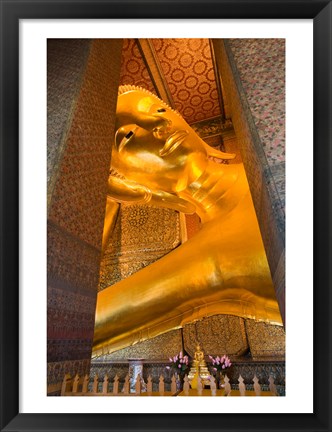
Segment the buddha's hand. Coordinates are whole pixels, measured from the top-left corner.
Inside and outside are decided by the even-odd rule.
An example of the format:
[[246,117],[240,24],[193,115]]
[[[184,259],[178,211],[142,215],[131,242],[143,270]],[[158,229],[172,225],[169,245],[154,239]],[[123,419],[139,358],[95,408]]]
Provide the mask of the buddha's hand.
[[191,214],[195,213],[196,209],[194,205],[174,194],[159,190],[152,190],[145,186],[126,179],[121,179],[111,175],[108,181],[108,196],[117,202],[122,202],[140,204],[146,204],[173,209],[184,213]]

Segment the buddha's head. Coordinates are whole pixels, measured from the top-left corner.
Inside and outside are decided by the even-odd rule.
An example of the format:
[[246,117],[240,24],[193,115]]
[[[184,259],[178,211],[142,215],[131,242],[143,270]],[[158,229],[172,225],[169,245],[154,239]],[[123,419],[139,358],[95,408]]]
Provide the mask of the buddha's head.
[[168,192],[178,192],[197,179],[204,171],[208,163],[208,153],[207,146],[181,116],[155,95],[144,89],[132,86],[121,86],[119,92],[116,114],[116,125],[115,142],[112,154],[112,166],[121,174],[130,179],[154,189],[161,189]]

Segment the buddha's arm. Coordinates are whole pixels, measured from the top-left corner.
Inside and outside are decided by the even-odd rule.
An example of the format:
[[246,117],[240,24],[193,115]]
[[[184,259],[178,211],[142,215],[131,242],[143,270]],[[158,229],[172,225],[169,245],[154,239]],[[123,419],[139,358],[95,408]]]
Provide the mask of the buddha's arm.
[[124,202],[126,203],[154,205],[158,207],[163,207],[173,209],[184,213],[191,214],[195,212],[195,206],[187,201],[167,192],[158,190],[151,190],[137,183],[115,177],[111,175],[108,181],[108,192],[106,206],[104,225],[102,244],[102,249],[104,252],[109,240],[115,225],[119,209],[119,203]]

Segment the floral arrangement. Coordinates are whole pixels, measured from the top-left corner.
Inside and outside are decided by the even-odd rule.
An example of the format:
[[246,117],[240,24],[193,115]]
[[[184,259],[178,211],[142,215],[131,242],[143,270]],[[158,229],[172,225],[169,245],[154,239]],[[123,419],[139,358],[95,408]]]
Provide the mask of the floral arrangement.
[[167,369],[174,369],[174,372],[176,372],[183,375],[188,368],[189,363],[189,359],[187,355],[183,355],[182,350],[180,353],[172,358],[171,356],[169,359],[170,363],[171,361],[171,366],[166,366]]
[[218,356],[214,358],[210,354],[209,357],[212,363],[212,369],[216,374],[220,374],[220,375],[224,372],[226,368],[229,368],[232,364],[228,356],[224,355],[221,357]]

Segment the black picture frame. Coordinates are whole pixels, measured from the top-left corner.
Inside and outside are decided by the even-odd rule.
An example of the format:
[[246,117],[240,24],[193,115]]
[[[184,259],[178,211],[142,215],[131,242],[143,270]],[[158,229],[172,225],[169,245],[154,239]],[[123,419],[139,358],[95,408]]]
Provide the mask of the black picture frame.
[[[332,386],[331,371],[332,324],[331,319],[332,306],[330,261],[331,257],[331,138],[331,88],[331,63],[332,57],[331,34],[332,8],[331,1],[321,0],[294,0],[290,1],[250,0],[162,1],[92,0],[44,1],[22,0],[0,0],[1,28],[1,152],[1,289],[0,310],[1,330],[0,431],[140,431],[196,431],[222,430],[227,431],[273,431],[331,431],[331,390]],[[314,414],[304,414],[121,414],[19,414],[19,201],[19,19],[70,19],[129,18],[189,18],[260,19],[269,18],[314,19],[314,358]],[[299,361],[304,360],[305,346],[299,355]],[[301,287],[290,287],[299,291]]]

